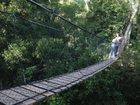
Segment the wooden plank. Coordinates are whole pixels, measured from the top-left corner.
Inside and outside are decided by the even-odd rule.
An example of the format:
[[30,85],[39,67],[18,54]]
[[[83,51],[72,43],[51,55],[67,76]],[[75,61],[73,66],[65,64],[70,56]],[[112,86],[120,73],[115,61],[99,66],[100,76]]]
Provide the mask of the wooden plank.
[[50,82],[58,84],[62,86],[64,86],[68,84],[57,80],[47,80]]
[[[37,102],[35,101],[37,100],[31,99],[27,99],[29,100],[26,100],[20,103],[16,104],[17,105],[32,105]],[[11,105],[12,105],[12,104],[11,103]]]
[[66,75],[67,76],[62,76],[67,79],[73,79],[71,80],[75,81],[79,79],[72,77],[70,77]]
[[71,81],[66,85],[68,88],[71,87],[74,82],[79,81],[77,80],[73,81]]
[[82,75],[83,73],[84,75],[82,78],[85,76],[86,76],[92,73],[93,72],[81,71]]
[[58,78],[59,80],[69,83],[71,83],[77,80],[77,79],[74,80],[70,78],[62,77],[64,78]]
[[61,84],[61,87],[65,87],[63,86],[67,87],[68,83],[69,84],[71,83],[66,81],[61,80],[54,78],[56,79],[48,80],[51,82]]
[[69,78],[62,76],[64,77],[61,77],[57,78],[65,81],[67,81],[72,82],[78,80],[76,79],[70,78],[69,76]]
[[69,74],[64,75],[69,78],[78,79],[79,79],[79,77],[71,76],[72,74],[73,76],[73,73],[69,73]]
[[91,71],[95,71],[97,68],[97,66],[95,65],[91,66],[90,66],[88,70],[90,69]]
[[58,78],[54,78],[56,79],[51,79],[54,80],[58,81],[68,84],[71,82],[69,81]]
[[33,100],[39,101],[45,98],[45,96],[43,95],[38,95],[32,98],[35,99]]
[[60,88],[62,91],[67,89],[69,88],[65,86]]
[[25,85],[21,86],[21,87],[32,91],[38,93],[42,93],[46,91],[47,90],[41,89],[40,88],[30,85]]
[[0,102],[3,104],[8,105],[12,105],[17,103],[17,101],[5,95],[0,93]]
[[81,82],[82,79],[80,79],[76,81],[73,83],[78,84],[80,82]]
[[45,93],[41,94],[43,95],[38,95],[34,97],[19,103],[18,105],[31,105],[35,104],[35,103],[40,101],[50,96],[51,95],[55,94],[51,92],[47,92]]
[[77,81],[74,82],[69,85],[73,85],[72,86],[78,83],[77,82]]
[[68,78],[76,78],[75,82],[76,81],[78,80],[82,77],[77,77],[74,75],[67,75]]
[[63,86],[65,87],[61,87],[57,89],[52,90],[53,92],[58,93],[68,88],[69,87]]
[[52,90],[53,92],[57,93],[63,91],[60,89],[56,89]]
[[83,75],[79,72],[75,72],[71,73],[67,76],[78,78],[78,79],[83,77]]
[[47,84],[35,83],[31,85],[36,86],[38,86],[36,87],[42,88],[46,90],[50,90],[54,89],[54,87],[46,85]]
[[99,69],[99,67],[97,66],[93,67],[90,68],[92,72],[93,73]]
[[71,84],[68,84],[67,87],[69,88],[73,86],[72,82]]
[[42,94],[46,96],[48,97],[53,95],[54,93],[49,91]]
[[73,75],[78,76],[83,76],[78,70],[77,72],[73,72]]
[[[63,86],[59,85],[59,87],[56,87],[51,90],[52,90],[47,92],[47,94],[49,94],[48,92],[52,92],[52,93],[50,93],[50,94],[53,94],[62,91],[63,89],[61,89]],[[53,92],[55,92],[53,93]],[[54,81],[53,81],[54,82]]]
[[4,90],[0,92],[8,96],[9,97],[10,97],[15,100],[20,101],[26,100],[28,97],[22,95],[9,89],[8,90]]
[[[87,78],[89,75],[87,75],[81,78],[81,79],[79,79],[80,82],[86,79],[85,78]],[[91,75],[91,74],[90,74]]]
[[37,95],[38,94],[34,92],[21,87],[14,87],[16,88],[11,88],[11,90],[15,91],[24,95],[28,97],[33,97]]
[[40,83],[44,84],[57,88],[62,86],[59,84],[53,83],[48,81],[44,81]]

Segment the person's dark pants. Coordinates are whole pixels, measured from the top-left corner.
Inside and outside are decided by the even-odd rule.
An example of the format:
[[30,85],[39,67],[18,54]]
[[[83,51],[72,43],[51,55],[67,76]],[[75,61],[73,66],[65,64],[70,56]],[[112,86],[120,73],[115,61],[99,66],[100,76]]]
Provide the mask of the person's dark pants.
[[118,51],[118,47],[120,46],[115,46],[115,56],[117,56]]

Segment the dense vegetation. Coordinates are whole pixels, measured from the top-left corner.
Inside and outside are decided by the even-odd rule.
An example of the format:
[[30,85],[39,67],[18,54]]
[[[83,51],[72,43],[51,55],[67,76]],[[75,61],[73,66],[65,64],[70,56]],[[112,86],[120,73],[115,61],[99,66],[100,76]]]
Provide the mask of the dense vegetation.
[[[107,57],[109,44],[111,43],[107,41],[112,39],[114,33],[118,32],[122,33],[125,24],[130,13],[130,4],[123,0],[89,0],[88,5],[82,0],[35,0],[52,9],[48,12],[30,3],[25,0],[2,0],[0,3],[0,72],[0,84],[1,88],[9,88],[9,87],[27,83],[32,81],[41,79],[46,78],[75,70],[95,63]],[[139,73],[138,68],[139,70],[139,52],[140,48],[138,44],[140,35],[139,34],[140,19],[137,17],[136,23],[134,25],[131,43],[126,50],[119,61],[105,71],[97,75],[66,91],[51,98],[45,102],[40,104],[49,105],[117,105],[139,105],[140,96],[139,89],[140,87],[138,83],[140,82]],[[68,20],[87,30],[94,34],[90,34],[83,31],[74,26],[71,25],[52,14],[54,12],[64,17]],[[140,13],[136,16],[140,18]]]

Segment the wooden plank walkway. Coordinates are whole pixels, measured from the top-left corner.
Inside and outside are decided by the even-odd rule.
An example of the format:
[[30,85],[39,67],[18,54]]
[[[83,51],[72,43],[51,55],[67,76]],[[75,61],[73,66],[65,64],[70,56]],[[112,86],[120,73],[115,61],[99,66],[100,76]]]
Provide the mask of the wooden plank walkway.
[[16,87],[5,90],[0,91],[0,105],[30,105],[35,103],[43,99],[60,92],[71,87],[76,84],[77,84],[82,81],[90,77],[104,69],[116,61],[118,59],[109,59],[107,60],[106,60],[91,66],[85,68],[68,74],[64,74],[53,78],[47,79],[49,80],[45,79],[40,81],[33,82],[29,84]]

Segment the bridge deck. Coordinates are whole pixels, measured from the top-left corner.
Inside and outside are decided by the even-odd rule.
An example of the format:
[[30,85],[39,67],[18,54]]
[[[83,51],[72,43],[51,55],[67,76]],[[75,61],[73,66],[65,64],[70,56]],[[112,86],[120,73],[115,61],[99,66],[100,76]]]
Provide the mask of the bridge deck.
[[106,60],[91,66],[85,68],[68,74],[64,74],[53,78],[51,78],[47,80],[46,79],[39,81],[33,82],[29,84],[16,87],[5,90],[0,91],[0,105],[6,104],[7,105],[30,105],[35,103],[43,99],[60,92],[68,88],[69,88],[74,85],[77,84],[82,81],[90,77],[99,72],[110,65],[115,61],[118,59],[109,59],[107,60]]

